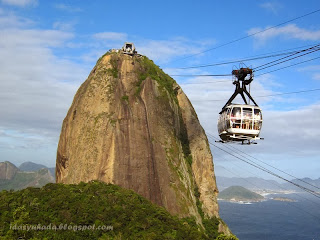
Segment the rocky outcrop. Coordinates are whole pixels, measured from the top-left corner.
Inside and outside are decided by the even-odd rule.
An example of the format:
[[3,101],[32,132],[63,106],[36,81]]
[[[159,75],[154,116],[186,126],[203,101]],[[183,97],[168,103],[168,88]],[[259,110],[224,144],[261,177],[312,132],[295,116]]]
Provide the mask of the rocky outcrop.
[[[50,172],[49,168],[43,168],[39,170],[35,171],[28,169],[28,171],[23,171],[11,163],[9,162],[0,162],[0,190],[18,190],[23,189],[29,187],[41,187],[48,183],[54,183],[54,178]],[[35,166],[37,164],[31,163]]]
[[6,161],[7,162],[0,162],[0,180],[12,180],[16,174],[19,170],[15,165],[11,163]]
[[210,217],[214,216],[218,217],[217,190],[213,167],[212,157],[206,135],[188,98],[174,80],[167,75],[146,57],[137,55],[131,56],[118,53],[108,53],[99,59],[86,81],[81,85],[63,122],[57,154],[56,171],[56,182],[61,183],[78,183],[82,181],[99,180],[109,183],[113,183],[125,188],[131,189],[157,204],[164,207],[171,213],[181,217],[194,216],[200,224],[203,216]]

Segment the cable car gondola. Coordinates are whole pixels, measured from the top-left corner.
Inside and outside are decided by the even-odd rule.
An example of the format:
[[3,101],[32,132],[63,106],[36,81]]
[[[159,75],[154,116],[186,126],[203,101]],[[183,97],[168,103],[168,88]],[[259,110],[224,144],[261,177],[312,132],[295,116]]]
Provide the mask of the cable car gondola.
[[[262,125],[262,114],[261,110],[247,90],[245,85],[249,85],[253,80],[253,73],[252,69],[248,68],[241,68],[238,70],[233,70],[231,74],[235,77],[233,83],[236,87],[234,94],[230,98],[221,110],[218,122],[218,130],[220,138],[223,142],[236,141],[244,143],[245,142],[250,143],[254,140],[261,139],[259,136]],[[245,104],[233,104],[232,102],[238,94],[240,94]],[[251,101],[252,101],[254,105],[248,104],[247,100],[244,94],[246,94]]]

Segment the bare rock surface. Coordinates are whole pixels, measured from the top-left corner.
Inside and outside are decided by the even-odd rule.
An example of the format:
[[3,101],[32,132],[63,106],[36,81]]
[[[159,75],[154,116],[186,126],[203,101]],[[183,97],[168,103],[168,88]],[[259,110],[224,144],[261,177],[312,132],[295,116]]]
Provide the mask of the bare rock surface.
[[13,179],[16,174],[19,170],[15,165],[7,161],[5,162],[0,162],[0,180],[9,180]]

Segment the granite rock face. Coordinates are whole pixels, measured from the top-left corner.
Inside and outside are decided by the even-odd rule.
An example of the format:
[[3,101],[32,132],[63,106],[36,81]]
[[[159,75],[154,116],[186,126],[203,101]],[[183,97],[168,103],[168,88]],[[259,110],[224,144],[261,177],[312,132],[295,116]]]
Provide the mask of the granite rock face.
[[[166,208],[169,212],[180,217],[195,216],[198,223],[201,223],[201,210],[206,217],[218,216],[217,190],[211,153],[206,135],[189,100],[182,90],[172,78],[167,75],[146,57],[137,55],[131,56],[120,53],[107,53],[99,59],[86,81],[81,85],[63,122],[57,154],[56,169],[56,182],[61,183],[78,183],[82,181],[99,180],[133,190],[155,203]],[[221,223],[221,231],[227,232],[223,227]]]
[[0,180],[12,180],[16,174],[19,170],[15,165],[7,161],[5,162],[0,162]]

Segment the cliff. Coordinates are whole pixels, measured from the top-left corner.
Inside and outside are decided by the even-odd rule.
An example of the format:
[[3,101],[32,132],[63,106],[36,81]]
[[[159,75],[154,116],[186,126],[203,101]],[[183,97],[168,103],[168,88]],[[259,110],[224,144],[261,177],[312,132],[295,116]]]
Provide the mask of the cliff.
[[[82,181],[98,180],[119,185],[124,188],[131,189],[155,203],[166,208],[170,213],[181,217],[194,216],[200,225],[203,218],[219,217],[218,213],[217,190],[211,153],[206,135],[189,100],[182,90],[172,78],[167,75],[146,57],[138,55],[131,56],[120,53],[112,52],[101,57],[85,82],[81,85],[63,122],[57,153],[56,170],[56,183],[78,183]],[[220,230],[228,233],[229,229],[220,223]]]
[[14,178],[16,174],[19,170],[15,165],[7,161],[5,162],[0,162],[0,180],[12,180]]

